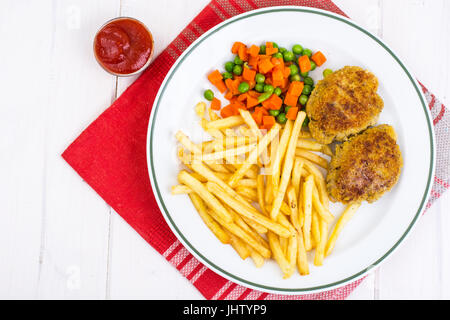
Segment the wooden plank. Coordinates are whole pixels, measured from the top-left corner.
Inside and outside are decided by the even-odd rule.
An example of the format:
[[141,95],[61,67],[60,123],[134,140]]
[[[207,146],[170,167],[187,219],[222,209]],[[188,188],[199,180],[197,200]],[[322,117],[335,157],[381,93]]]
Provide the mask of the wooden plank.
[[[39,189],[44,203],[42,220],[43,230],[41,246],[41,260],[37,293],[37,298],[66,298],[70,299],[85,298],[104,298],[106,293],[106,281],[110,208],[67,164],[60,155],[72,140],[111,103],[115,88],[115,78],[106,73],[95,61],[92,48],[92,42],[96,31],[105,21],[117,15],[120,1],[98,0],[74,3],[70,1],[61,1],[53,2],[50,20],[51,30],[45,34],[51,43],[51,51],[46,60],[45,72],[32,74],[44,83],[40,89],[47,95],[47,101],[38,105],[34,104],[32,96],[26,96],[30,109],[37,108],[43,116],[42,122],[45,126],[43,141],[43,165],[39,169],[44,175]],[[43,21],[38,9],[33,14],[40,18],[36,25]],[[42,35],[36,36],[41,41]]]
[[[146,243],[117,215],[112,214],[112,227],[113,231],[111,235],[113,245],[110,258],[110,272],[108,296],[113,299],[120,298],[177,299],[198,299],[203,298],[195,287],[191,284],[171,265],[158,253]],[[175,0],[160,1],[157,6],[147,1],[122,0],[122,8],[121,15],[134,17],[144,22],[151,31],[155,40],[155,58],[203,8],[210,1],[204,0],[193,2],[183,2]],[[118,94],[122,93],[135,78],[119,78],[118,85]]]

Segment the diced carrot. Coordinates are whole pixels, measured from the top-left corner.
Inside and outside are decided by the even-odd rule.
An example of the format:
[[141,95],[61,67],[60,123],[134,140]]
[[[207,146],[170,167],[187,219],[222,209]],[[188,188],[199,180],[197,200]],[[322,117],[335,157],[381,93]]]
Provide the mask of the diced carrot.
[[243,70],[242,76],[244,80],[251,81],[253,81],[255,79],[256,71],[246,67],[244,67]]
[[245,104],[242,102],[236,101],[231,103],[231,106],[235,112],[235,115],[239,115],[240,113],[239,114],[239,109],[244,109],[245,111],[246,107]]
[[220,110],[221,106],[221,101],[218,99],[214,97],[212,101],[211,100],[211,104],[210,106],[212,110]]
[[266,54],[268,55],[272,55],[278,52],[278,48],[274,48],[266,47]]
[[242,42],[238,42],[238,41],[234,43],[232,47],[231,52],[234,54],[238,54],[238,51],[241,46],[245,46]]
[[251,80],[247,81],[249,85],[249,89],[253,89],[256,85],[256,81],[254,80]]
[[214,84],[221,93],[224,93],[227,89],[227,88],[223,80],[219,80],[214,83]]
[[319,51],[312,55],[311,59],[315,62],[317,66],[322,66],[327,60],[323,53],[320,51]]
[[248,57],[247,48],[245,45],[243,45],[239,47],[238,52],[239,58],[243,60],[244,61],[248,61]]
[[258,68],[259,56],[257,55],[256,57],[250,56],[249,58],[248,65],[253,68],[256,69]]
[[264,130],[269,131],[273,126],[273,124],[266,124],[268,125],[263,125],[259,128],[262,130]]
[[297,105],[298,97],[288,93],[285,95],[284,104],[285,104],[289,106],[294,107]]
[[298,58],[298,64],[300,68],[301,72],[309,72],[311,69],[311,63],[308,56],[306,55],[304,55]]
[[293,81],[289,86],[288,93],[294,96],[298,97],[300,96],[302,92],[304,87],[304,83],[299,81]]
[[233,94],[231,90],[228,90],[224,97],[226,98],[224,99],[231,100],[233,98]]
[[249,94],[247,94],[247,101],[246,99],[247,106],[246,104],[247,109],[249,109],[253,107],[254,107],[259,104],[259,103],[257,98],[253,97]]
[[271,59],[271,63],[275,66],[282,66],[284,69],[284,62],[282,58],[278,58],[272,57]]
[[270,60],[272,57],[268,55],[261,55],[261,54],[257,57],[259,57],[259,60]]
[[269,125],[274,125],[275,123],[275,117],[271,116],[263,116],[263,124],[264,126]]
[[274,66],[273,65],[269,60],[260,60],[260,62],[258,64],[258,68],[260,72],[265,74],[266,73],[270,72]]
[[273,86],[276,87],[280,87],[284,84],[283,79],[284,81],[283,71],[279,68],[278,67],[274,69],[272,73]]
[[278,110],[281,108],[283,102],[281,98],[275,94],[272,94],[272,95],[269,99],[265,100],[262,104],[265,109]]
[[242,82],[238,79],[234,79],[236,80],[233,80],[232,87],[232,91],[233,95],[239,94],[239,88],[238,90],[239,84]]
[[244,94],[241,94],[238,96],[237,101],[242,102],[246,100],[247,98],[247,93],[242,93]]
[[220,114],[222,118],[225,118],[231,116],[236,115],[236,113],[231,104],[229,104],[221,109]]
[[263,107],[256,107],[255,110],[257,112],[261,112],[263,115],[268,116],[269,114],[269,112]]
[[260,94],[259,92],[252,90],[251,90],[247,92],[248,95],[255,98],[258,98]]
[[223,79],[222,74],[218,71],[220,70],[215,70],[208,75],[208,80],[213,84],[218,81]]
[[252,115],[253,118],[258,125],[261,125],[262,123],[262,119],[263,115],[262,112],[259,112],[255,110]]
[[298,107],[290,107],[286,115],[286,118],[290,120],[295,120],[297,116],[298,112]]
[[260,49],[259,46],[253,45],[248,49],[248,54],[252,57],[257,57],[259,53]]
[[232,91],[233,87],[233,79],[228,78],[225,80],[225,84],[228,89],[228,90]]
[[288,66],[285,66],[283,72],[283,74],[284,78],[288,78],[290,76],[291,70]]

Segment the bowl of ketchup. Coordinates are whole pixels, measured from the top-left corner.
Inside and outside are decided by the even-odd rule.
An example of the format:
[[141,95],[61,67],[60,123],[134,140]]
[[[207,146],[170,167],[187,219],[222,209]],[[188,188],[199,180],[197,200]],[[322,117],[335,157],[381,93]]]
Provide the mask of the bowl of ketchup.
[[94,51],[95,57],[99,64],[108,72],[117,76],[130,76],[142,72],[150,63],[153,55],[154,43],[152,35],[148,28],[141,22],[137,19],[126,17],[119,17],[108,21],[102,26],[95,36],[94,41]]

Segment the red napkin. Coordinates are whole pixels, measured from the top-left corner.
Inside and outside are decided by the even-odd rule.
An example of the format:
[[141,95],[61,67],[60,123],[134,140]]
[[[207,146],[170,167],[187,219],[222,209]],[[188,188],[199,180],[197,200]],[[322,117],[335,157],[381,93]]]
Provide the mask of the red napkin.
[[[263,7],[279,5],[297,5],[314,7],[345,15],[331,0],[266,1],[258,0],[213,0],[203,10],[155,60],[149,68],[103,113],[66,149],[62,156],[99,195],[152,246],[169,261],[208,299],[344,299],[358,286],[362,279],[337,289],[314,294],[290,296],[265,293],[243,287],[225,279],[207,268],[191,255],[176,238],[169,228],[159,210],[153,194],[147,172],[146,157],[146,137],[148,121],[154,99],[161,83],[171,66],[184,50],[197,38],[212,27],[226,19],[243,12]],[[431,200],[436,199],[448,186],[448,176],[444,175],[437,177]],[[445,108],[431,95],[426,91],[430,103],[430,108],[437,110],[435,125],[444,118]],[[445,128],[449,127],[449,121],[445,118]],[[447,142],[450,137],[446,134]]]

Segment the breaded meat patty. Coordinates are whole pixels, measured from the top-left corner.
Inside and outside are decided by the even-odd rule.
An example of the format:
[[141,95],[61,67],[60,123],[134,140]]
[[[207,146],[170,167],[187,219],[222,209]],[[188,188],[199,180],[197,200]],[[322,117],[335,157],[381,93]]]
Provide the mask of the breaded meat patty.
[[326,179],[328,191],[331,197],[340,202],[345,203],[365,200],[370,203],[379,199],[383,194],[391,189],[398,181],[403,163],[400,149],[396,142],[397,138],[395,131],[390,125],[380,125],[379,126],[371,128],[356,136],[352,137],[347,141],[336,147],[336,151],[330,162],[328,174]]
[[359,67],[353,66],[347,66],[329,75],[324,79],[318,82],[309,99],[306,106],[306,111],[310,120],[309,124],[309,128],[313,137],[321,143],[328,144],[334,141],[343,141],[347,140],[349,136],[356,134],[376,123],[384,105],[383,101],[377,93],[378,83],[378,79],[370,72]]

